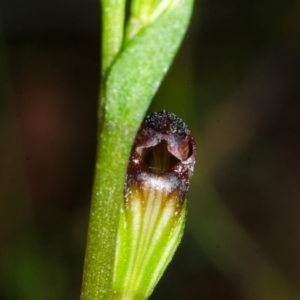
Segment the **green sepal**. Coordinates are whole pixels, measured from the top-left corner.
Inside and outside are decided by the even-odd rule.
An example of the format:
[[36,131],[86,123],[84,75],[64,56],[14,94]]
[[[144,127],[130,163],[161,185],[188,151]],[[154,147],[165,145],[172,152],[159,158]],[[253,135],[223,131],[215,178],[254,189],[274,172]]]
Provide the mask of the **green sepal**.
[[114,300],[141,300],[148,299],[153,290],[173,256],[179,244],[182,237],[185,223],[186,207],[186,200],[182,205],[178,203],[178,199],[170,198],[167,194],[157,190],[144,193],[137,191],[133,188],[121,211],[118,235],[116,258],[114,273]]

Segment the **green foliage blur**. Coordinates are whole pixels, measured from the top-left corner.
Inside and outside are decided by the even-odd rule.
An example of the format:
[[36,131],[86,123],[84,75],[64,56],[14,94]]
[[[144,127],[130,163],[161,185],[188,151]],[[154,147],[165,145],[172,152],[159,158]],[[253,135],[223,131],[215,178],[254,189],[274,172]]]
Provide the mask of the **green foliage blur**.
[[[175,113],[187,123],[197,143],[198,153],[196,167],[188,198],[188,220],[184,238],[172,262],[150,299],[197,300],[275,300],[300,299],[300,223],[299,219],[300,203],[300,12],[299,0],[209,1],[196,1],[191,25],[180,51],[151,107],[150,112],[166,109]],[[50,300],[79,299],[96,147],[97,105],[100,76],[100,10],[98,1],[19,1],[2,0],[0,4],[0,198],[0,300]]]

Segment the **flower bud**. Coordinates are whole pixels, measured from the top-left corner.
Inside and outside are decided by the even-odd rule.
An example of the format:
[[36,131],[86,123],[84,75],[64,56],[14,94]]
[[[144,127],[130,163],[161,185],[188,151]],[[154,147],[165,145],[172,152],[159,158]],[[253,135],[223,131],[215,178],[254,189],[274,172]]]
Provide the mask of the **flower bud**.
[[114,299],[139,300],[147,299],[150,295],[172,257],[182,237],[185,222],[186,202],[186,196],[195,161],[196,150],[194,142],[187,127],[183,121],[172,113],[165,111],[154,113],[146,117],[138,133],[130,156],[124,192],[124,202],[121,209],[117,246],[114,279]]

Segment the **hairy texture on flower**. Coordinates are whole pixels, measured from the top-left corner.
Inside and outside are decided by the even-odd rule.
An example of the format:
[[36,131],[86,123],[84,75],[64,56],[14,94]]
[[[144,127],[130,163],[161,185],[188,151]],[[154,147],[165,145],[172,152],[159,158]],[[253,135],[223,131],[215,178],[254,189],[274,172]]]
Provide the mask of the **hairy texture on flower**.
[[154,113],[146,117],[137,135],[130,158],[127,175],[127,180],[125,189],[125,193],[128,188],[134,185],[142,189],[159,186],[172,193],[174,192],[178,193],[180,202],[184,201],[189,186],[189,182],[192,175],[195,162],[196,149],[194,141],[185,123],[173,113],[165,111]]

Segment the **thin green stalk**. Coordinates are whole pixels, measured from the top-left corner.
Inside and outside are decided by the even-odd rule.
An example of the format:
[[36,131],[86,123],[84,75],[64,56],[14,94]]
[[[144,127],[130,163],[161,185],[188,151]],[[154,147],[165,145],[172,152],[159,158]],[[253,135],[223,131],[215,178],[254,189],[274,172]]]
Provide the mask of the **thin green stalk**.
[[[121,200],[117,200],[122,193],[123,185],[119,184],[124,180],[122,173],[107,172],[112,168],[114,170],[119,169],[126,169],[126,162],[123,162],[123,168],[116,159],[119,155],[123,156],[122,143],[116,144],[120,132],[116,127],[108,125],[104,118],[105,102],[105,88],[101,85],[99,109],[99,115],[97,153],[95,175],[92,196],[92,203],[87,244],[81,300],[104,299],[108,299],[111,294],[113,275],[111,267],[114,263],[114,258],[111,254],[115,249],[117,226],[112,226],[108,227],[106,218],[110,218],[110,224],[118,224],[119,204]],[[103,86],[109,71],[120,51],[123,43],[124,28],[125,8],[126,0],[102,0],[102,68],[101,77]]]
[[[88,239],[87,251],[84,274],[85,274],[81,300],[102,299],[110,299],[112,292],[112,288],[114,256],[116,245],[116,237],[119,219],[120,205],[122,200],[124,184],[124,176],[127,165],[127,160],[117,159],[120,157],[127,157],[129,153],[128,147],[120,141],[120,136],[122,129],[116,124],[112,124],[105,122],[103,126],[100,142],[98,145],[98,155],[96,167],[94,186],[92,197],[92,203]],[[124,172],[117,172],[121,170]]]
[[102,0],[102,56],[102,78],[105,78],[107,73],[109,69],[112,65],[116,58],[119,53],[123,43],[125,13],[126,0]]

